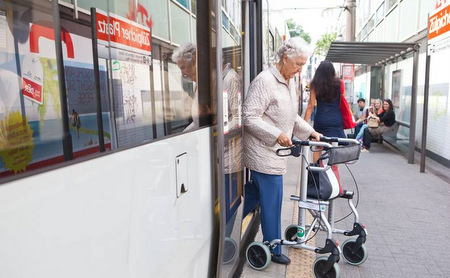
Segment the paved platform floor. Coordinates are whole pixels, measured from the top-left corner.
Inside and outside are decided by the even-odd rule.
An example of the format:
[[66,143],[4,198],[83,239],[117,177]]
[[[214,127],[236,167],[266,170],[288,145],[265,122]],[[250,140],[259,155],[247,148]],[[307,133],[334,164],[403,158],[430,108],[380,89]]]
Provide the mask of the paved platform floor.
[[[387,144],[373,144],[370,153],[362,153],[359,162],[348,166],[358,184],[360,201],[357,209],[362,223],[366,225],[368,232],[366,246],[368,254],[367,262],[359,266],[348,265],[342,258],[339,263],[342,278],[401,277],[418,277],[422,278],[433,277],[450,277],[450,174],[450,169],[428,159],[425,173],[420,173],[419,163],[409,165],[406,158]],[[312,277],[312,263],[316,256],[313,252],[284,247],[282,251],[292,259],[292,263],[288,267],[271,263],[265,271],[254,271],[246,263],[240,277]],[[284,194],[282,232],[290,223],[296,223],[297,204],[289,200],[289,196],[296,191],[299,164],[298,159],[291,157],[289,161],[289,169],[284,178]],[[356,191],[355,185],[345,165],[340,165],[341,178],[345,189]],[[350,213],[346,200],[337,200],[336,205],[336,220]],[[341,229],[350,229],[354,220],[351,216],[335,225]],[[316,238],[317,245],[324,241],[325,236],[321,232]],[[335,238],[342,244],[347,238],[339,235]],[[261,240],[260,231],[254,240]],[[416,158],[421,156],[417,153]]]

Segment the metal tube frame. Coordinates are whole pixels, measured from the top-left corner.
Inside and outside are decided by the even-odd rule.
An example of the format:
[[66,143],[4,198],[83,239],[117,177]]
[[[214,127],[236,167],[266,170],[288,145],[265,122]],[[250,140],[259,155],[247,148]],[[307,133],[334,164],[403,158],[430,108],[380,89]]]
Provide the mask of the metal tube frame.
[[413,63],[413,74],[411,100],[410,124],[409,141],[408,164],[414,164],[415,143],[416,123],[417,106],[418,74],[419,52],[419,45],[414,46]]

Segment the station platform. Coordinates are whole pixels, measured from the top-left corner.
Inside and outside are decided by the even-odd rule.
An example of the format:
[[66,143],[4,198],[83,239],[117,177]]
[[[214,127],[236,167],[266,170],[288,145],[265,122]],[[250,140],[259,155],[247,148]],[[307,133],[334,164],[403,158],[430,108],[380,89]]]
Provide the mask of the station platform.
[[[370,153],[362,153],[358,162],[348,165],[358,185],[360,199],[357,209],[360,215],[360,222],[366,225],[368,233],[366,244],[368,255],[367,261],[359,266],[348,265],[341,257],[339,264],[341,278],[404,277],[431,277],[450,277],[449,255],[450,243],[448,236],[450,228],[450,169],[427,158],[425,173],[420,173],[419,163],[409,164],[404,156],[390,145],[373,143]],[[257,278],[294,277],[298,278],[313,277],[312,265],[316,257],[314,252],[283,246],[283,253],[291,257],[291,264],[287,266],[271,263],[268,268],[262,271],[255,271],[244,261],[241,271],[234,277]],[[282,234],[286,227],[293,223],[297,223],[297,204],[289,199],[290,195],[298,191],[297,185],[299,164],[299,158],[289,157],[288,172],[284,177],[284,197],[282,215]],[[344,189],[356,191],[355,185],[345,165],[340,165],[339,169]],[[339,220],[350,212],[346,200],[337,200],[335,207],[335,218]],[[349,217],[335,225],[337,229],[351,229],[353,218]],[[315,238],[317,245],[324,246],[325,234],[321,231]],[[348,237],[339,235],[334,237],[342,244]],[[259,230],[254,240],[261,241],[262,237]],[[420,159],[420,154],[416,152],[416,157]],[[355,193],[355,204],[357,198]]]

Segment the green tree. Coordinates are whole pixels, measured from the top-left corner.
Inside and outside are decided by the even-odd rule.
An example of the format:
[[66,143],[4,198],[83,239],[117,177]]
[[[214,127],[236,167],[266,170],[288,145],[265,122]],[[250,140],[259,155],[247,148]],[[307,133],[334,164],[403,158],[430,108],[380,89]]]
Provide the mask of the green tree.
[[316,42],[315,54],[323,56],[326,56],[332,42],[336,39],[337,35],[337,33],[335,32],[333,33],[327,33],[322,35],[320,39]]
[[288,19],[286,22],[289,32],[291,37],[295,37],[299,36],[303,38],[307,43],[311,43],[311,39],[310,35],[306,32],[304,30],[302,26],[301,25],[297,25],[293,19]]

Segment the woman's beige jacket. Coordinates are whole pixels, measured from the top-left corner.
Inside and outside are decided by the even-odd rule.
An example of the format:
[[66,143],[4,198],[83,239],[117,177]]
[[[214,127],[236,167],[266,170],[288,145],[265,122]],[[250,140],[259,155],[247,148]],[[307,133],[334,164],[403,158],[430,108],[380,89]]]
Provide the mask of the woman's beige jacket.
[[298,101],[295,81],[291,78],[288,85],[277,68],[274,66],[260,73],[251,83],[243,107],[244,139],[244,163],[247,168],[262,173],[276,175],[281,175],[286,172],[287,162],[287,157],[280,157],[276,155],[276,150],[282,147],[277,143],[277,139],[283,131],[289,137],[293,134],[298,138],[304,140],[308,138],[314,129],[298,115]]

